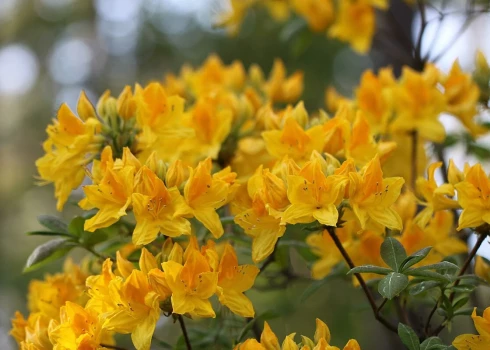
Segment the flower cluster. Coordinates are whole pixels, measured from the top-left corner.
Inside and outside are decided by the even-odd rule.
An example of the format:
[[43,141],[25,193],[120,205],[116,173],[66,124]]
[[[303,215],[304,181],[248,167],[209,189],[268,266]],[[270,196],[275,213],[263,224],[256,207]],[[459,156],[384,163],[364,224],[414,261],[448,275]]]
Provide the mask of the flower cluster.
[[[484,107],[490,74],[485,58],[479,53],[474,77],[461,71],[457,61],[447,76],[428,63],[421,73],[405,67],[398,81],[389,68],[364,74],[352,100],[329,89],[326,95],[328,111],[309,111],[300,99],[304,78],[299,71],[288,77],[281,61],[276,61],[268,80],[257,66],[252,65],[247,73],[239,61],[227,66],[213,55],[199,68],[184,67],[179,76],[167,75],[164,81],[126,89],[116,98],[105,92],[94,107],[84,93],[80,94],[76,115],[64,104],[47,130],[45,153],[36,163],[42,183],[54,183],[58,210],[62,209],[72,192],[88,177],[79,206],[83,213],[67,224],[51,216],[40,221],[49,230],[32,233],[59,237],[36,248],[25,267],[34,269],[78,247],[90,253],[81,269],[68,260],[64,272],[30,284],[28,318],[16,313],[11,333],[23,349],[114,349],[114,334],[130,334],[135,348],[149,350],[161,315],[178,319],[214,318],[224,308],[243,318],[255,318],[254,305],[245,293],[253,287],[256,279],[273,261],[282,237],[309,251],[307,259],[313,279],[322,279],[348,266],[355,286],[360,285],[368,297],[376,317],[392,330],[396,328],[382,317],[366,280],[376,283],[384,303],[436,290],[437,308],[444,317],[444,326],[463,313],[472,286],[461,282],[473,256],[460,268],[448,260],[469,250],[457,231],[476,231],[481,246],[490,228],[490,179],[479,163],[459,169],[453,161],[446,166],[444,157],[429,163],[430,153],[424,146],[440,147],[446,136],[439,114],[448,112],[458,118],[467,129],[470,138],[486,132],[484,125],[475,121],[479,109]],[[281,345],[266,322],[262,336],[242,342],[251,325],[229,345],[241,349],[338,349],[330,345],[330,332],[324,323],[318,320],[314,340],[303,336],[299,346],[291,333]],[[316,10],[316,2],[264,1],[271,8],[293,4],[296,11],[308,18],[314,28],[320,27],[322,10]],[[364,18],[354,6],[385,8],[387,1],[341,1],[337,22],[350,20],[347,14]],[[459,349],[469,349],[471,344],[489,344],[482,325],[488,318],[485,312],[483,320],[472,314],[481,336],[460,335],[453,343]],[[409,327],[400,323],[398,331],[403,342],[420,338]],[[475,268],[481,278],[489,279],[489,265],[480,257]],[[361,349],[356,340],[349,340],[344,350]],[[239,266],[237,252],[254,263]],[[276,272],[286,278],[295,277],[293,269]],[[256,2],[233,2],[244,9]],[[329,32],[339,32],[342,25],[334,23]],[[435,174],[441,168],[442,181]],[[183,325],[185,341],[190,341]]]
[[348,43],[355,50],[360,53],[365,53],[370,49],[376,26],[375,9],[386,11],[389,5],[389,0],[352,0],[348,1],[318,0],[231,0],[229,9],[221,14],[218,23],[222,26],[226,26],[231,34],[237,34],[244,19],[250,8],[258,6],[265,7],[275,20],[284,21],[288,19],[292,13],[304,19],[311,31],[320,33],[325,31],[328,36]]

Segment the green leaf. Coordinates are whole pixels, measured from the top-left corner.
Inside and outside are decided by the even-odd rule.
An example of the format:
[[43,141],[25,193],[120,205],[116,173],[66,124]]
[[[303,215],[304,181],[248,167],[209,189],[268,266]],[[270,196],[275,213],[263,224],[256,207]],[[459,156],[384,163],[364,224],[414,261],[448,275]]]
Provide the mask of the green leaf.
[[451,271],[453,272],[459,270],[458,266],[450,262],[446,261],[442,261],[442,262],[427,265],[419,267],[412,269],[412,271],[415,270],[421,271],[426,270],[437,270],[435,271],[446,270]]
[[467,146],[467,152],[471,154],[473,154],[481,160],[485,160],[489,158],[490,158],[490,150],[487,148],[482,146],[475,143],[469,143]]
[[438,345],[443,345],[442,341],[440,338],[436,337],[430,337],[422,342],[420,345],[420,350],[426,350],[433,349],[433,346]]
[[34,250],[28,258],[23,272],[29,272],[35,270],[48,263],[64,256],[76,245],[75,243],[62,238],[58,238],[49,241],[35,248]]
[[446,139],[444,141],[444,145],[445,147],[449,147],[454,145],[458,142],[460,138],[459,135],[455,134],[448,134],[447,136],[446,134]]
[[398,334],[403,344],[410,350],[420,350],[420,345],[419,340],[416,334],[413,330],[413,329],[406,325],[402,323],[398,323]]
[[469,300],[469,297],[464,297],[456,301],[453,305],[453,310],[457,310],[466,305]]
[[39,223],[50,230],[55,232],[59,232],[68,233],[68,228],[66,224],[59,218],[55,216],[51,215],[39,215],[37,218]]
[[34,235],[41,236],[60,236],[73,238],[75,237],[70,234],[62,232],[44,231],[33,231],[25,233],[30,236],[36,236]]
[[454,312],[453,316],[459,316],[463,315],[466,316],[470,316],[472,314],[473,310],[473,308],[471,307],[467,308],[463,308],[458,310]]
[[97,230],[93,232],[90,232],[84,231],[80,239],[80,241],[84,246],[88,247],[92,247],[97,244],[107,240],[108,236],[109,235],[105,232],[101,230]]
[[471,285],[459,285],[457,286],[453,286],[449,288],[451,290],[455,292],[462,293],[471,293],[475,288],[475,286]]
[[86,220],[85,218],[81,217],[75,217],[75,218],[71,220],[70,224],[68,226],[68,231],[73,235],[79,237],[81,237],[84,231],[84,224]]
[[417,284],[411,288],[410,287],[409,293],[414,296],[424,292],[431,289],[439,286],[440,282],[434,281],[424,281],[422,282]]
[[355,267],[349,271],[348,270],[348,275],[352,274],[361,273],[372,273],[384,275],[388,275],[390,272],[394,272],[390,269],[373,265],[361,265],[363,266],[359,266]]
[[400,294],[408,285],[409,281],[407,276],[400,273],[392,272],[379,282],[378,287],[379,292],[382,296],[391,300],[396,296]]
[[402,271],[416,264],[426,258],[432,248],[433,247],[427,247],[422,249],[407,257],[402,263],[400,268],[401,270]]
[[399,272],[402,263],[407,257],[405,249],[399,241],[391,237],[387,237],[381,246],[381,256],[384,262],[394,270],[394,271]]
[[450,280],[448,277],[433,271],[427,270],[411,269],[407,269],[409,270],[404,271],[405,274],[422,278],[426,279],[431,280],[446,282],[450,282]]

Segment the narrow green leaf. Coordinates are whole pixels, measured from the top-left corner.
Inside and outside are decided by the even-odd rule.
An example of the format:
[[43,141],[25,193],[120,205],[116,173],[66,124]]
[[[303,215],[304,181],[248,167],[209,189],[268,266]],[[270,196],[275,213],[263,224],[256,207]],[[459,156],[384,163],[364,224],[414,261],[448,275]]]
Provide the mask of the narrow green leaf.
[[456,286],[453,286],[449,288],[451,290],[455,292],[462,293],[470,293],[475,290],[475,286],[471,285],[460,285]]
[[422,249],[407,257],[402,263],[400,268],[401,270],[402,271],[418,263],[427,257],[427,256],[432,248],[433,247],[427,247]]
[[372,273],[384,275],[388,275],[389,273],[394,272],[390,269],[373,265],[361,265],[363,266],[359,266],[355,267],[349,271],[348,271],[347,275],[358,273]]
[[433,281],[424,281],[422,282],[417,284],[411,288],[410,287],[409,293],[414,296],[422,293],[426,291],[439,286],[441,282]]
[[426,350],[433,349],[433,346],[438,345],[443,345],[442,341],[440,338],[436,337],[430,337],[422,342],[420,345],[420,350]]
[[394,270],[394,271],[399,272],[402,263],[407,257],[405,249],[399,241],[391,237],[387,237],[382,244],[380,249],[382,258],[384,262]]
[[415,276],[426,279],[431,280],[446,282],[450,282],[450,279],[446,276],[445,276],[433,271],[427,270],[411,269],[409,269],[403,272],[407,275]]
[[77,244],[62,238],[58,238],[49,241],[35,248],[34,250],[28,258],[23,272],[29,272],[35,270],[48,263],[64,256]]
[[461,308],[465,305],[466,305],[469,300],[469,297],[464,297],[456,301],[453,305],[453,310],[457,310]]
[[59,218],[55,216],[51,215],[39,215],[37,218],[39,223],[50,230],[54,231],[55,232],[61,232],[68,233],[68,228],[66,224]]
[[400,294],[408,285],[409,281],[407,276],[401,273],[391,272],[379,282],[378,287],[379,292],[382,296],[391,300],[396,296]]
[[71,234],[66,233],[62,232],[44,231],[33,231],[25,233],[30,236],[60,236],[74,238]]
[[408,326],[402,323],[398,323],[398,334],[403,344],[410,350],[420,350],[420,345],[419,340],[416,334],[411,327]]
[[460,315],[466,316],[470,316],[472,314],[473,310],[473,308],[471,307],[467,308],[462,308],[454,312],[453,316],[462,316]]

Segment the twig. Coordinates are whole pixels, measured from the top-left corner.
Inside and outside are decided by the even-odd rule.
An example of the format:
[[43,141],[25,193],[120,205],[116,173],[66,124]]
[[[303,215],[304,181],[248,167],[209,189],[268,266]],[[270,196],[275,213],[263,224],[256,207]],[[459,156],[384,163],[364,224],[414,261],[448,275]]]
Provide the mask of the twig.
[[[458,274],[458,278],[464,275],[474,257],[475,257],[477,252],[487,237],[487,233],[480,233],[477,241],[475,245],[469,254],[468,257],[461,268]],[[444,329],[445,325],[443,321],[434,331],[431,335],[436,336]],[[454,301],[455,293],[453,290],[449,297],[450,302]],[[454,282],[453,286],[458,286],[461,280],[462,279],[458,279]],[[428,330],[430,324],[430,319],[434,313],[432,312],[426,326]],[[439,302],[439,300],[435,307],[436,309]]]
[[417,66],[416,68],[422,70],[424,65],[424,59],[422,58],[421,51],[422,42],[425,31],[427,27],[427,21],[426,16],[425,5],[423,0],[418,0],[417,3],[418,7],[421,17],[421,26],[419,34],[416,43],[414,53],[415,62]]
[[186,344],[187,350],[192,350],[192,347],[190,341],[185,324],[184,320],[182,315],[178,315],[178,318],[180,326],[182,330],[183,336]]
[[[361,275],[357,273],[354,274],[365,294],[367,298],[372,310],[376,320],[377,320],[392,332],[397,333],[397,328],[391,324],[381,315],[379,311],[386,302],[385,299],[378,309],[376,303],[372,294]],[[355,265],[345,249],[342,244],[335,232],[335,227],[327,226],[326,228],[337,248],[350,268],[351,269],[355,268]]]

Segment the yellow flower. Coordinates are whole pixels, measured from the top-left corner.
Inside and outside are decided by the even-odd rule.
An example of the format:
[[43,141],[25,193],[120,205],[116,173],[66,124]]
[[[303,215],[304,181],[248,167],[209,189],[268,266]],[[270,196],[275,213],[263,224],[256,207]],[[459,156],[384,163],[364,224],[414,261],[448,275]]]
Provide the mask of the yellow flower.
[[116,164],[113,169],[108,168],[99,183],[82,187],[87,199],[81,203],[84,209],[93,208],[98,208],[99,210],[93,217],[85,221],[84,228],[87,231],[92,232],[100,228],[107,227],[118,221],[120,217],[126,215],[126,211],[131,203],[131,195],[133,192],[133,188],[135,169],[134,165],[123,165],[128,161],[124,159],[119,164],[122,168],[116,169]]
[[231,162],[231,167],[238,175],[238,180],[247,180],[256,170],[261,165],[268,166],[272,166],[274,159],[267,151],[264,140],[262,138],[250,137],[239,139],[237,150]]
[[169,237],[175,237],[183,234],[189,235],[191,231],[191,226],[189,221],[183,217],[191,213],[178,189],[175,187],[168,189],[160,178],[144,165],[140,170],[140,183],[135,186],[135,191],[132,195],[133,208],[136,221],[136,226],[133,233],[132,240],[135,245],[144,245],[152,242],[160,232]]
[[443,184],[440,186],[437,185],[434,174],[436,169],[440,168],[442,166],[442,162],[437,162],[430,165],[428,169],[428,179],[422,178],[417,178],[416,186],[418,193],[422,196],[425,201],[425,208],[416,216],[415,221],[419,226],[424,227],[430,220],[434,212],[446,209],[454,209],[459,208],[458,202],[450,198],[455,195],[454,188],[451,184]]
[[[281,347],[277,337],[271,329],[267,322],[264,322],[264,329],[260,338],[260,343],[254,339],[249,339],[242,343],[237,345],[233,350],[298,350],[301,348],[294,342],[295,333],[288,335],[283,342]],[[318,319],[316,319],[316,329],[313,340],[302,335],[302,345],[301,350],[339,350],[339,348],[329,345],[330,339],[331,337],[329,328],[325,323]],[[351,338],[343,349],[346,350],[360,350],[360,346],[356,340],[352,339]]]
[[60,312],[60,321],[52,320],[49,325],[49,338],[55,349],[63,350],[64,349],[91,349],[95,350],[104,348],[101,343],[105,345],[115,345],[110,333],[102,329],[102,320],[98,313],[92,310],[85,310],[82,306],[68,301],[66,305],[61,307]]
[[151,83],[143,89],[141,86],[137,85],[135,91],[134,100],[136,104],[136,116],[137,124],[141,131],[137,138],[138,156],[141,161],[145,161],[152,152],[156,152],[157,158],[166,161],[173,161],[179,158],[180,152],[178,145],[181,145],[183,140],[194,136],[194,130],[182,125],[184,109],[184,100],[177,96],[167,96],[162,86],[158,83]]
[[79,118],[75,116],[66,104],[62,104],[57,113],[57,118],[53,120],[53,124],[49,125],[46,130],[48,138],[43,144],[43,148],[46,154],[35,162],[41,179],[46,183],[55,183],[55,196],[58,200],[57,209],[61,211],[72,190],[80,186],[85,176],[85,167],[99,152],[103,138],[99,133],[102,125],[95,117],[95,110],[82,91],[78,103]]
[[309,159],[312,152],[315,151],[321,152],[324,145],[324,135],[322,126],[315,126],[305,131],[298,123],[296,120],[290,117],[285,120],[284,127],[282,130],[278,130],[266,131],[262,133],[267,149],[270,154],[278,159],[280,159],[287,155],[296,161],[305,161]]
[[427,258],[423,260],[423,264],[428,264],[440,262],[445,257],[466,252],[467,248],[465,243],[455,236],[453,225],[454,221],[453,214],[449,211],[437,211],[427,226],[420,226],[413,222],[408,222],[404,230],[400,240],[402,244],[405,248],[408,254],[412,254],[421,249],[431,245],[432,249]]
[[335,113],[339,109],[341,105],[346,104],[344,103],[350,104],[352,101],[346,97],[339,94],[337,90],[332,86],[329,86],[325,91],[324,101],[328,112],[329,112]]
[[182,152],[182,159],[187,159],[194,164],[196,157],[198,160],[206,157],[210,157],[216,159],[223,143],[230,132],[233,118],[232,111],[227,108],[219,108],[217,99],[205,98],[200,98],[195,104],[191,112],[187,115],[187,119],[185,123],[190,128],[194,129],[195,133],[195,137],[191,138],[185,142]]
[[191,169],[189,179],[186,184],[184,190],[184,196],[187,204],[192,210],[192,214],[212,233],[215,238],[221,237],[224,232],[219,216],[216,212],[216,210],[226,204],[230,189],[230,184],[221,179],[211,176],[212,163],[210,158],[199,163],[195,169]]
[[475,327],[479,335],[467,334],[460,335],[453,341],[452,345],[458,350],[487,350],[490,346],[490,308],[487,308],[484,310],[483,317],[477,316],[475,307],[473,311],[471,318],[472,317]]
[[483,279],[488,282],[490,281],[490,265],[482,257],[477,255],[476,257],[475,264],[475,274],[479,277]]
[[287,192],[288,198],[291,204],[284,213],[281,220],[282,224],[310,223],[316,220],[323,225],[336,226],[338,218],[338,213],[336,205],[346,183],[345,177],[334,175],[326,176],[322,170],[322,165],[317,158],[313,158],[311,161],[306,163],[301,170],[298,175],[290,175],[288,178],[288,188]]
[[340,1],[338,12],[334,23],[328,32],[329,36],[333,37],[350,44],[354,50],[362,54],[368,53],[375,30],[375,12],[373,7],[368,0],[354,0],[352,1]]
[[460,216],[458,230],[469,227],[477,227],[485,223],[490,223],[490,181],[482,168],[481,164],[476,164],[468,170],[463,181],[455,185],[458,196],[458,202],[463,209],[463,211]]
[[233,248],[230,244],[226,244],[224,251],[219,264],[217,293],[219,298],[220,303],[228,307],[234,313],[244,317],[254,317],[255,312],[252,303],[243,293],[253,286],[255,279],[259,272],[258,268],[252,265],[238,265],[238,260],[235,252]]
[[380,73],[378,78],[371,70],[367,70],[361,77],[360,85],[356,90],[356,99],[358,107],[363,112],[372,128],[374,133],[385,133],[386,131],[389,119],[391,117],[392,111],[391,101],[384,92],[385,89],[390,87],[395,84],[391,69],[383,69]]
[[401,79],[398,85],[392,89],[392,101],[396,114],[396,119],[391,125],[393,132],[407,132],[417,131],[422,138],[436,142],[442,142],[445,136],[445,131],[443,126],[438,119],[440,113],[446,109],[446,102],[444,96],[439,90],[437,86],[438,76],[437,68],[427,65],[424,73],[419,73],[408,67],[404,67]]
[[50,319],[46,316],[38,312],[30,314],[26,321],[19,312],[16,312],[15,317],[12,321],[12,325],[13,327],[10,333],[16,340],[19,346],[19,349],[28,350],[50,350],[53,348],[48,333],[48,326]]
[[294,73],[289,77],[286,76],[286,70],[284,64],[280,59],[275,59],[268,81],[267,81],[264,86],[265,93],[272,102],[283,102],[288,103],[295,102],[303,92],[303,72],[298,71]]
[[226,27],[228,31],[231,35],[237,35],[244,19],[249,9],[256,4],[257,0],[230,0],[230,5],[231,7],[228,11],[221,14],[217,24],[220,26]]
[[162,264],[166,276],[166,280],[172,293],[171,300],[174,314],[190,314],[191,316],[206,317],[215,317],[215,313],[209,299],[216,291],[218,280],[218,272],[213,272],[206,258],[197,250],[191,249],[183,266],[175,261],[167,261]]
[[293,0],[292,3],[293,9],[301,16],[305,18],[309,26],[313,31],[320,32],[325,30],[334,18],[334,9],[333,2],[330,0],[323,1],[313,0]]
[[478,112],[477,109],[477,105],[480,95],[480,91],[477,84],[472,79],[471,75],[463,72],[457,60],[454,63],[448,76],[443,78],[442,82],[447,103],[447,111],[457,117],[473,135],[478,135],[486,131],[484,128],[476,124],[473,119]]
[[[313,264],[311,269],[313,279],[322,279],[328,275],[333,267],[342,261],[342,257],[335,244],[327,231],[325,230],[321,233],[312,233],[306,238],[306,243],[311,247],[313,254],[321,258]],[[345,240],[346,237],[342,237],[341,240]]]
[[404,182],[403,178],[396,177],[384,179],[380,164],[379,157],[377,156],[362,169],[361,173],[349,172],[349,203],[353,211],[359,220],[363,229],[370,227],[376,228],[375,231],[381,231],[385,227],[400,230],[402,226],[401,218],[398,214],[392,207],[399,196]]
[[384,142],[382,141],[376,142],[374,136],[371,132],[370,126],[362,111],[358,111],[354,122],[352,126],[352,134],[347,138],[345,146],[345,154],[347,159],[351,158],[355,160],[356,165],[363,166],[378,154],[381,162],[384,162],[396,148],[397,146],[395,142]]
[[86,306],[86,310],[93,310],[104,318],[102,326],[103,329],[123,334],[131,334],[132,341],[136,348],[146,350],[150,349],[151,341],[155,327],[160,315],[159,296],[150,286],[147,275],[143,272],[135,269],[131,270],[126,278],[116,277],[113,273],[111,268],[112,264],[108,258],[104,263],[101,275],[92,276],[87,279],[88,294],[91,298]]

